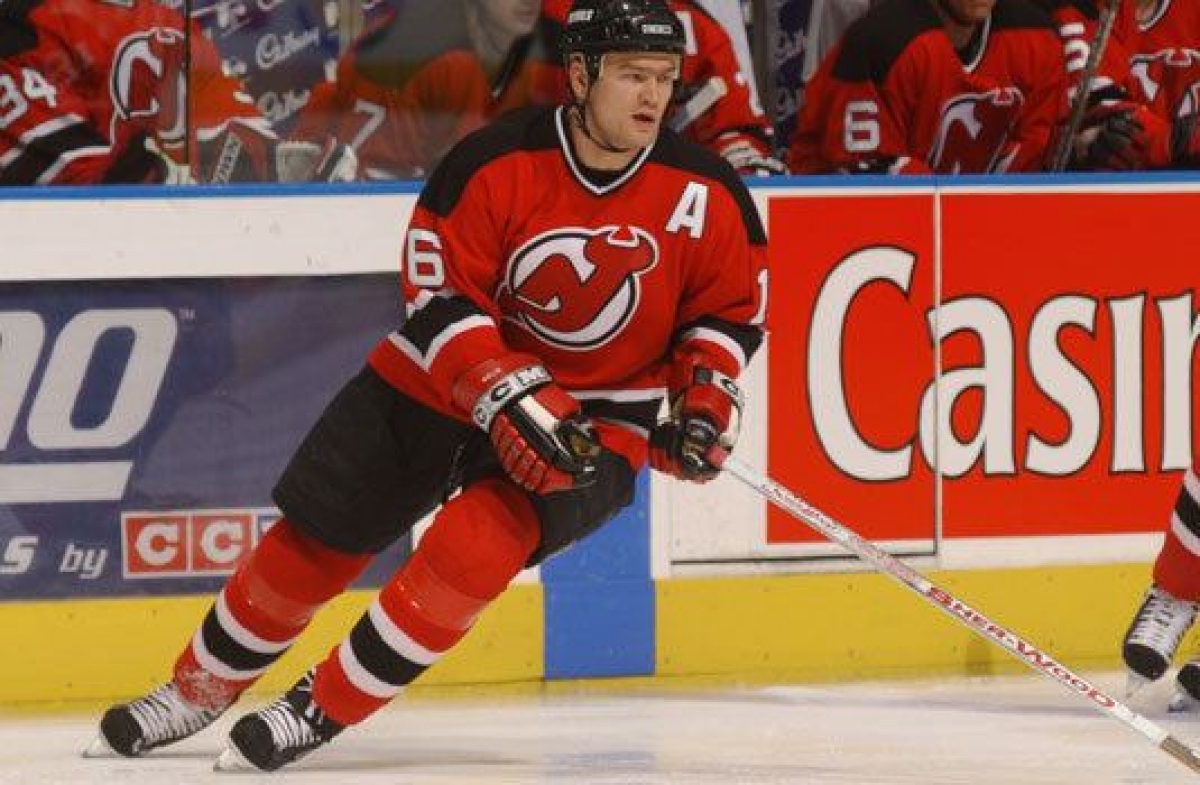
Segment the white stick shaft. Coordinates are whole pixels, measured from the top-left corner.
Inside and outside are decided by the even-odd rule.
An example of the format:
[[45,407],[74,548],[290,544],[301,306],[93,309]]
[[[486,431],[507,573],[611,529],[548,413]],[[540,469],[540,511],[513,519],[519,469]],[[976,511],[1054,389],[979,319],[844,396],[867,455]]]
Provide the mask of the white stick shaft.
[[893,578],[981,637],[1003,647],[1032,669],[1055,680],[1093,707],[1131,727],[1194,771],[1200,773],[1200,758],[1194,750],[1171,736],[1159,725],[1130,709],[1032,644],[955,597],[897,559],[811,505],[784,487],[730,455],[724,460],[723,469],[791,515],[877,569]]

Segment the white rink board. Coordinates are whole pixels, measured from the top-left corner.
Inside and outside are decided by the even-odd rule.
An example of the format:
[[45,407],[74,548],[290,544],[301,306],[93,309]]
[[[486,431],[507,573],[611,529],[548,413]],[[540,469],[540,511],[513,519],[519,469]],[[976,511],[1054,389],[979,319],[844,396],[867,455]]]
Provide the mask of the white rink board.
[[[19,281],[250,276],[313,276],[396,272],[405,226],[416,201],[416,185],[399,183],[382,186],[267,188],[116,188],[103,191],[103,198],[86,198],[87,189],[15,189],[0,195],[0,284]],[[687,487],[656,477],[652,484],[652,547],[654,576],[837,569],[857,569],[856,563],[829,544],[782,545],[765,543],[765,503],[734,480],[724,477],[704,488]],[[927,563],[941,568],[1022,566],[1049,563],[1093,563],[1150,560],[1158,550],[1159,534],[1046,538],[1013,538],[997,548],[996,541],[904,542],[897,553],[938,555]],[[743,379],[749,404],[738,453],[755,466],[766,466],[767,435],[766,347]],[[763,215],[770,197],[911,193],[934,188],[927,179],[920,178],[898,185],[859,187],[829,184],[800,188],[774,184],[751,189]],[[1105,187],[1114,190],[1196,190],[1196,184],[1155,183]],[[987,190],[1018,193],[1046,186],[1041,182]],[[967,191],[978,186],[952,186]]]

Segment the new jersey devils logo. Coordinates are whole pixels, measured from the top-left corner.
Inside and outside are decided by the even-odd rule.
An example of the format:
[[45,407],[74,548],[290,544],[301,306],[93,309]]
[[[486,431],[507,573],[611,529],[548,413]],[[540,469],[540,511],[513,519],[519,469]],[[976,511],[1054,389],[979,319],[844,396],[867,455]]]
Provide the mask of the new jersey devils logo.
[[1010,128],[1025,101],[1020,89],[1013,87],[997,87],[982,93],[964,94],[953,97],[943,107],[937,134],[928,159],[934,171],[947,173],[972,172],[989,172],[995,169],[997,158],[1008,136]]
[[181,67],[188,43],[182,31],[168,28],[154,27],[128,36],[120,42],[114,54],[109,83],[110,95],[114,109],[112,138],[120,138],[117,129],[121,123],[131,123],[142,129],[157,133],[158,138],[167,146],[181,145],[186,131],[186,78]]
[[574,227],[559,229],[535,237],[515,252],[509,261],[498,295],[498,300],[506,318],[517,322],[546,342],[564,349],[580,351],[599,347],[615,337],[628,323],[640,299],[639,277],[657,264],[659,255],[656,242],[649,233],[638,227],[606,226],[596,230]]
[[1182,102],[1176,107],[1164,107],[1178,117],[1195,110],[1195,103],[1192,95],[1200,64],[1200,50],[1189,48],[1167,48],[1148,54],[1136,55],[1130,58],[1130,72],[1139,81],[1142,92],[1151,103],[1158,101],[1162,92]]

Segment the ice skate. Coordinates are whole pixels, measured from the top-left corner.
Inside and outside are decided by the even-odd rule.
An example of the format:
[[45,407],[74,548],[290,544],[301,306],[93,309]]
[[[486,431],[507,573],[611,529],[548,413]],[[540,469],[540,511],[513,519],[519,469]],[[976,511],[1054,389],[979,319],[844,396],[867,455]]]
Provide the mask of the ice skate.
[[185,699],[173,681],[159,687],[144,697],[110,708],[101,719],[99,736],[84,753],[84,757],[99,757],[116,754],[128,757],[138,756],[153,749],[179,741],[193,735],[208,726],[222,714],[225,709],[208,709],[194,705]]
[[218,771],[233,771],[250,770],[273,771],[302,757],[331,740],[344,728],[326,716],[312,700],[313,671],[309,671],[298,683],[281,698],[263,709],[240,718],[230,730],[227,749],[219,757],[214,768]]
[[1161,678],[1168,668],[1183,637],[1195,620],[1197,612],[1197,603],[1178,599],[1157,587],[1151,585],[1125,636],[1122,651],[1123,659],[1129,671],[1127,694],[1131,695],[1146,684]]
[[1190,661],[1182,667],[1177,675],[1175,685],[1175,692],[1168,706],[1169,712],[1182,713],[1195,713],[1200,712],[1200,659]]

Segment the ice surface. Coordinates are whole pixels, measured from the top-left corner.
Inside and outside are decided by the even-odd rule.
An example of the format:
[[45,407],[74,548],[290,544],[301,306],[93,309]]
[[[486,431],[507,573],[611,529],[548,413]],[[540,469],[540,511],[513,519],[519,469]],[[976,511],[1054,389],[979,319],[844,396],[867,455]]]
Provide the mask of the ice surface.
[[[641,689],[627,692],[554,690],[541,694],[428,697],[406,698],[284,772],[271,775],[217,774],[210,769],[221,748],[225,730],[244,709],[240,706],[198,737],[139,759],[81,759],[80,752],[94,739],[96,716],[0,717],[0,783],[155,783],[374,783],[397,785],[515,785],[558,783],[665,785],[732,785],[740,783],[816,783],[956,785],[1125,784],[1196,783],[1198,778],[1135,731],[1097,711],[1045,677],[1008,677],[788,687]],[[1167,715],[1165,708],[1171,686],[1164,680],[1128,702],[1131,707],[1163,725],[1189,744],[1200,743],[1200,715]],[[1097,675],[1097,684],[1119,698],[1124,674]]]

